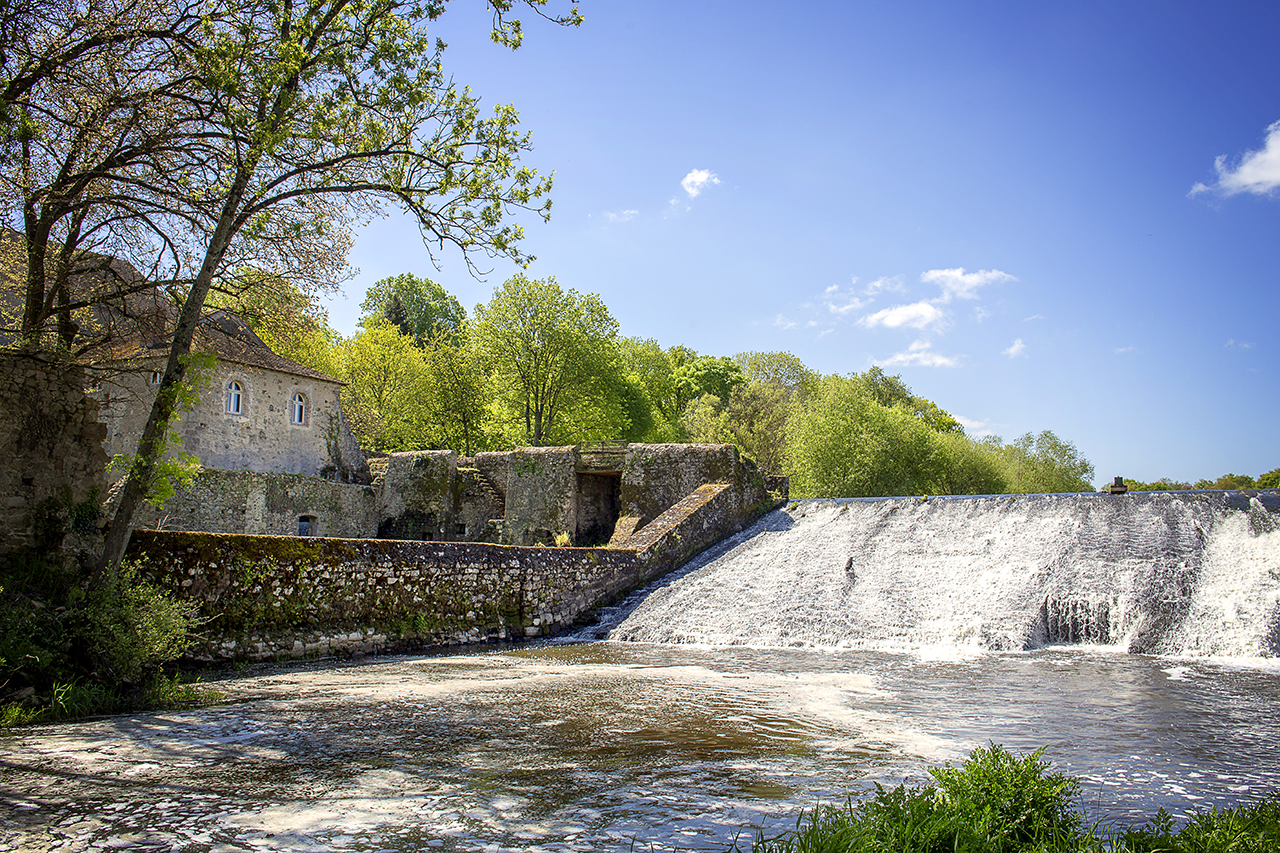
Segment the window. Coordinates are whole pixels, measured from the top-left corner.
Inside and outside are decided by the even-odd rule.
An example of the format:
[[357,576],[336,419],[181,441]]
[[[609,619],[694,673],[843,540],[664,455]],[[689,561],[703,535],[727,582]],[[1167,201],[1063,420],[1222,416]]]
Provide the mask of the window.
[[298,536],[311,536],[316,534],[316,517],[304,515],[298,517]]
[[296,425],[304,425],[306,422],[306,398],[301,392],[297,392],[292,396],[291,407],[291,422]]
[[162,371],[158,370],[153,370],[151,373],[149,385],[159,385],[161,381],[162,377]]
[[226,409],[227,413],[236,415],[241,414],[242,408],[242,404],[243,390],[241,385],[238,381],[232,380],[227,386]]

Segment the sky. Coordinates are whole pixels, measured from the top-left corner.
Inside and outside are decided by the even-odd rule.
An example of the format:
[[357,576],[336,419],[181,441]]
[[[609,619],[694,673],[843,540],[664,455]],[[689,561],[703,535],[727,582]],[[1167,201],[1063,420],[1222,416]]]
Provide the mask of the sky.
[[[960,419],[973,437],[1054,430],[1094,463],[1098,485],[1113,478],[1197,480],[1232,472],[1255,476],[1280,466],[1280,357],[1275,336],[1280,302],[1280,5],[1273,2],[807,2],[582,0],[583,26],[561,29],[525,14],[525,44],[515,53],[490,42],[483,3],[454,0],[436,30],[447,42],[445,68],[489,105],[513,104],[534,143],[522,163],[554,176],[552,220],[524,218],[524,249],[537,257],[526,274],[601,297],[626,334],[721,356],[747,351],[789,351],[823,374],[848,374],[879,365]],[[478,279],[449,251],[432,259],[411,222],[393,211],[358,231],[350,260],[358,270],[329,309],[334,328],[354,332],[365,289],[380,278],[409,271],[438,281],[470,310],[519,269],[509,261],[489,261]]]

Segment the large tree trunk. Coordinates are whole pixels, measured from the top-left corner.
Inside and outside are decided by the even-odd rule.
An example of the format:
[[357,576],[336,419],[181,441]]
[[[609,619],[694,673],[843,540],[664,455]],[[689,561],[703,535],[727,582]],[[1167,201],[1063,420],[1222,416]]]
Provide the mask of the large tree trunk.
[[140,439],[133,464],[126,476],[122,494],[107,529],[103,552],[90,579],[90,584],[95,587],[118,568],[130,540],[134,518],[139,507],[148,494],[160,456],[166,446],[165,435],[174,414],[180,385],[185,380],[186,360],[214,276],[220,267],[234,232],[250,171],[242,169],[223,208],[200,270],[183,304],[174,333],[165,370],[147,422]]

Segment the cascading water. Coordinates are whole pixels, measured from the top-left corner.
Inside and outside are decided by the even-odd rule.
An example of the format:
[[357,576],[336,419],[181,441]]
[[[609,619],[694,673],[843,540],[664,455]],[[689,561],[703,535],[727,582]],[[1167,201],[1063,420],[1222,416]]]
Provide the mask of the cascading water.
[[651,591],[609,634],[610,639],[661,643],[909,650],[934,647],[980,650],[1018,650],[1071,642],[1118,646],[1133,652],[1201,656],[1268,657],[1280,655],[1280,518],[1280,495],[1273,493],[1141,493],[1122,496],[1064,495],[797,502],[764,518],[725,552],[694,565]]

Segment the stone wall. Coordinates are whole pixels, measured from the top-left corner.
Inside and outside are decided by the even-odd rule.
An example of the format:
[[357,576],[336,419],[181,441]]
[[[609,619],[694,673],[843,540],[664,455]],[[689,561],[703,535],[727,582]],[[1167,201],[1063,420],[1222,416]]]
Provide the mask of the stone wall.
[[106,430],[98,420],[98,406],[86,396],[84,370],[45,354],[16,350],[0,351],[0,494],[5,502],[0,527],[0,555],[32,547],[47,552],[64,546],[70,554],[83,556],[100,546],[99,504],[105,484],[103,469],[108,459],[101,446]]
[[610,542],[610,547],[631,547],[635,536],[642,534],[671,508],[691,497],[703,486],[717,483],[726,486],[715,500],[733,509],[728,514],[739,519],[759,514],[759,508],[785,499],[785,484],[774,483],[775,489],[782,485],[784,493],[771,492],[767,481],[752,462],[740,458],[735,447],[729,445],[633,444],[628,446],[621,479],[620,516]]
[[[182,445],[173,449],[193,454],[208,468],[282,473],[368,483],[367,467],[341,410],[339,401],[340,383],[219,360],[199,392],[199,400],[191,411],[181,414],[174,426]],[[98,395],[102,419],[108,426],[107,450],[110,455],[134,453],[156,392],[155,371],[163,369],[165,363],[158,359],[103,379]],[[306,401],[303,423],[292,422],[291,401],[295,393],[301,393]],[[228,412],[227,387],[234,380],[240,387],[240,412]]]
[[[371,486],[343,483],[317,478],[245,471],[224,471],[205,468],[189,486],[180,486],[160,510],[143,503],[134,521],[136,528],[289,536],[304,535],[355,538],[369,538],[377,529],[380,518],[379,496]],[[307,518],[305,534],[300,529],[301,518]]]
[[508,454],[503,543],[520,545],[551,544],[555,535],[561,533],[573,534],[576,530],[577,451],[573,446],[525,448],[512,451]]
[[246,658],[257,659],[420,648],[431,645],[507,640],[555,634],[592,619],[592,611],[663,574],[778,505],[772,499],[744,508],[730,483],[701,485],[629,538],[626,548],[547,548],[467,542],[427,542],[227,535],[137,530],[127,555],[138,561],[146,575],[178,595],[198,602],[205,623],[199,656],[212,659]]

